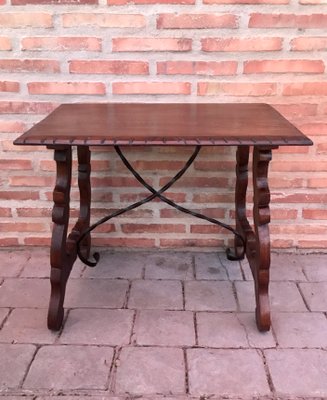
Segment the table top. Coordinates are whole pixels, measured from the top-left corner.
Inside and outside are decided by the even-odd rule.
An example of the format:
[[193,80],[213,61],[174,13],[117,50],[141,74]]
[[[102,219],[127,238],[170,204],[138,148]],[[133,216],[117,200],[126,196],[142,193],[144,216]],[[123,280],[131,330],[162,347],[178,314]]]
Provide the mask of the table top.
[[148,145],[269,145],[273,146],[286,145],[311,145],[312,141],[304,135],[269,104],[234,104],[172,103],[96,103],[90,104],[82,103],[80,104],[63,104],[13,142],[18,145]]

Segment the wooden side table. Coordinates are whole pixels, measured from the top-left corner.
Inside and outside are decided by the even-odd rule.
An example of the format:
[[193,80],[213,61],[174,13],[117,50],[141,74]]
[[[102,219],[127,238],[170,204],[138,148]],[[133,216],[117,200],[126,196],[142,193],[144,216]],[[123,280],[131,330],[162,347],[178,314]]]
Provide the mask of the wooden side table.
[[[51,292],[48,316],[48,327],[53,330],[61,329],[64,311],[63,307],[66,285],[72,267],[78,255],[88,265],[92,266],[96,265],[99,255],[95,252],[94,259],[90,260],[91,231],[100,224],[110,219],[157,197],[181,211],[219,225],[233,232],[235,236],[234,247],[226,252],[230,259],[240,259],[246,256],[250,265],[254,279],[256,302],[256,318],[257,326],[260,331],[270,330],[270,312],[268,292],[270,259],[270,238],[269,233],[270,211],[269,207],[270,197],[268,182],[268,166],[272,156],[272,150],[282,146],[293,146],[312,145],[312,142],[273,108],[265,104],[131,104],[113,103],[111,104],[65,104],[60,106],[46,118],[14,141],[15,145],[44,145],[53,150],[57,169],[56,183],[53,193],[54,206],[52,215],[53,227],[50,258],[51,268]],[[236,224],[235,228],[180,206],[165,197],[163,193],[177,180],[181,177],[194,160],[202,146],[236,146],[236,177],[235,198]],[[143,200],[103,218],[90,227],[90,209],[91,195],[90,172],[90,146],[113,146],[125,165],[134,175],[152,194]],[[161,190],[155,190],[135,171],[121,151],[121,145],[126,146],[148,146],[195,146],[194,152],[183,168]],[[72,146],[77,146],[78,166],[78,182],[80,194],[80,210],[78,219],[72,231],[68,234],[72,164]],[[254,197],[253,202],[253,214],[254,228],[250,226],[246,216],[246,196],[248,181],[249,146],[253,146],[253,157],[252,168]]]

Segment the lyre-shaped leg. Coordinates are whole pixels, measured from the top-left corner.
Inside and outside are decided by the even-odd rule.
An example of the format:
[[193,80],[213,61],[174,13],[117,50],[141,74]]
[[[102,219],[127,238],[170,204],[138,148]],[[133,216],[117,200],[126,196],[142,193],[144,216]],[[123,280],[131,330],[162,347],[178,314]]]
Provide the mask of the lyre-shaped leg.
[[250,263],[255,283],[256,307],[256,320],[259,331],[266,331],[270,329],[271,322],[270,315],[270,309],[268,292],[269,280],[270,256],[270,237],[269,232],[270,212],[269,204],[270,202],[270,193],[268,183],[268,167],[272,157],[271,148],[263,148],[255,147],[253,155],[253,185],[254,195],[253,214],[256,242],[255,259]]
[[57,172],[56,183],[53,194],[54,205],[52,215],[53,226],[50,257],[51,269],[50,279],[51,285],[51,292],[48,316],[48,325],[49,329],[56,330],[60,329],[62,323],[64,312],[63,305],[65,294],[66,285],[71,269],[72,265],[76,258],[76,252],[70,253],[67,244],[67,234],[69,218],[70,189],[71,185],[72,158],[71,146],[66,148],[54,148],[54,158],[57,168]]

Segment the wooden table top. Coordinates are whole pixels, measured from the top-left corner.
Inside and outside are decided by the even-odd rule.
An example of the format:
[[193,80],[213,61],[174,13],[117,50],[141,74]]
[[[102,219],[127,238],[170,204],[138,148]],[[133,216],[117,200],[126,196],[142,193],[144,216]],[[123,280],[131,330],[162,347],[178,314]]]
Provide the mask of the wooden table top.
[[311,145],[312,141],[303,134],[272,107],[266,104],[235,104],[155,103],[113,103],[105,104],[101,103],[89,104],[63,104],[13,142],[18,145],[166,145],[270,145],[274,146],[285,145]]

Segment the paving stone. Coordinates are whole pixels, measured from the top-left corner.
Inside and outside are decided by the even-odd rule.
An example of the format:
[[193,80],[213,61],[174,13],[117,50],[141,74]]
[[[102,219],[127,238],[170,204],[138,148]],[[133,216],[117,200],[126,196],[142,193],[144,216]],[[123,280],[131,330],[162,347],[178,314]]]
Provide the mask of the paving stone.
[[36,350],[35,346],[31,345],[13,344],[0,344],[0,390],[3,390],[11,388],[16,388],[20,386],[23,380],[29,365],[32,360],[34,354]]
[[39,350],[31,366],[23,386],[26,389],[53,389],[57,390],[74,389],[106,389],[108,377],[113,355],[113,349],[108,347],[84,346],[45,346]]
[[131,290],[128,305],[129,308],[147,309],[156,309],[179,310],[183,308],[183,301],[182,286],[180,282],[167,280],[137,280],[132,282]]
[[95,268],[86,268],[83,277],[101,278],[114,278],[135,279],[142,278],[143,269],[146,261],[147,253],[117,252],[114,253],[110,252],[100,252],[100,260],[98,264]]
[[189,282],[185,282],[185,307],[187,310],[202,311],[235,311],[237,307],[236,304],[231,283],[227,281],[214,281],[216,282],[208,281],[191,281]]
[[327,312],[327,282],[323,282],[313,283],[309,283],[300,283],[300,289],[304,296],[305,300],[309,307],[311,311],[320,311]]
[[228,260],[225,252],[221,252],[223,253],[218,253],[218,254],[220,261],[226,270],[229,280],[233,281],[238,280],[243,280],[243,275],[242,273],[240,261],[236,261]]
[[189,372],[189,385],[191,395],[206,396],[210,395],[231,396],[260,396],[270,394],[269,388],[263,362],[256,350],[248,349],[226,350],[228,349],[188,349],[187,356]]
[[[272,311],[293,312],[307,311],[305,305],[295,283],[293,282],[271,282],[269,286],[269,294]],[[255,305],[254,282],[236,282],[235,284],[241,311],[249,312],[255,310]]]
[[10,251],[4,250],[0,250],[0,277],[14,277],[18,276],[27,261],[29,257],[29,252],[22,250]]
[[303,268],[304,272],[310,282],[318,282],[327,281],[327,254],[324,255],[308,255],[302,256],[300,261]]
[[[49,278],[50,274],[50,253],[49,249],[37,249],[30,251],[29,257],[20,276],[21,277],[44,278]],[[78,260],[76,260],[73,267],[71,272],[70,277],[80,277],[81,273],[85,266]]]
[[249,345],[252,348],[260,348],[258,349],[267,348],[276,348],[276,342],[273,335],[271,330],[267,332],[262,332],[258,331],[256,324],[254,311],[250,313],[238,313],[237,316],[238,319],[245,329]]
[[199,312],[196,316],[197,322],[198,342],[200,346],[226,348],[231,348],[248,347],[248,343],[245,330],[237,318],[235,314],[227,313],[217,313]]
[[0,328],[3,323],[9,312],[9,308],[0,308]]
[[128,281],[118,279],[114,280],[107,279],[103,280],[97,279],[85,279],[71,279],[68,281],[65,301],[65,306],[71,308],[81,308],[85,307],[98,308],[121,308],[124,303],[128,287]]
[[183,311],[174,311],[152,310],[141,310],[136,318],[135,325],[135,333],[134,340],[139,345],[153,345],[176,346],[193,346],[195,343],[195,332],[193,316],[193,312]]
[[203,280],[227,280],[228,276],[226,270],[223,266],[217,253],[199,253],[195,255],[195,263],[196,279]]
[[70,311],[62,334],[60,338],[60,343],[79,344],[105,344],[114,346],[128,344],[132,329],[134,311],[130,310],[85,309],[75,309]]
[[181,349],[167,348],[153,348],[149,347],[143,348],[141,347],[137,348],[123,348],[119,360],[119,365],[117,371],[115,393],[144,394],[181,394],[185,393],[185,375],[183,351]]
[[169,279],[186,280],[193,279],[193,271],[192,258],[191,254],[187,253],[158,252],[153,254],[148,255],[145,259],[146,266],[145,269],[145,279]]
[[0,288],[0,304],[4,307],[21,307],[25,308],[30,307],[34,308],[39,307],[47,307],[48,305],[50,293],[50,283],[48,279],[44,279],[6,278]]
[[47,309],[30,309],[18,308],[13,310],[0,332],[0,342],[7,342],[20,343],[49,344],[54,343],[57,337],[57,334],[47,329]]
[[323,314],[317,313],[310,313],[274,313],[273,318],[273,327],[280,347],[297,347],[302,348],[327,347],[327,319]]
[[297,262],[298,258],[291,254],[279,254],[273,253],[271,256],[270,279],[273,281],[307,281],[306,276],[304,275],[302,266]]
[[303,397],[308,396],[327,396],[327,352],[322,350],[312,349],[279,349],[277,350],[265,350],[266,357],[268,366],[277,395],[292,396],[299,396]]

